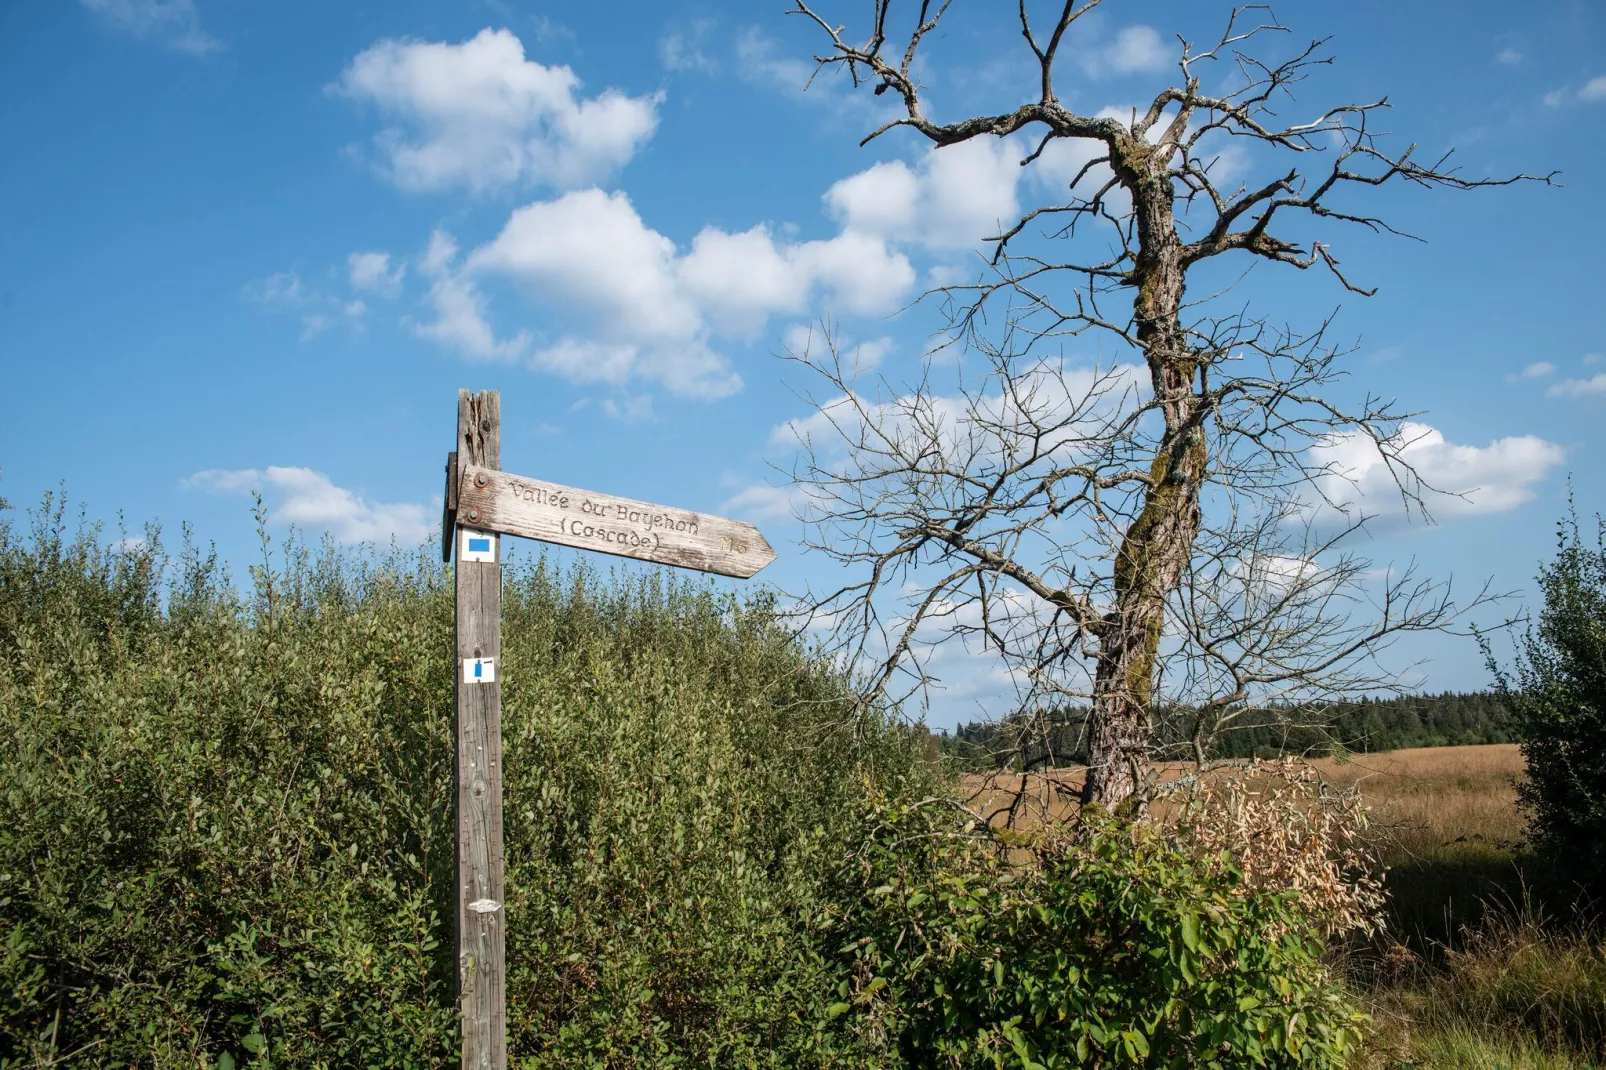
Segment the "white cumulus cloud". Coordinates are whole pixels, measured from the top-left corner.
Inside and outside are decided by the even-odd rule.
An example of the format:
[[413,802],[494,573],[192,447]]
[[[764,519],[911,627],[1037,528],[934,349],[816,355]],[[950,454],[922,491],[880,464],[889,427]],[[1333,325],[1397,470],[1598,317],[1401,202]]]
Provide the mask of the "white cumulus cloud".
[[887,439],[905,442],[916,454],[930,448],[951,463],[975,463],[977,458],[1000,454],[1013,443],[998,429],[1035,424],[1058,429],[1039,446],[1046,454],[1081,449],[1083,436],[1116,414],[1129,410],[1146,388],[1147,370],[1134,362],[1105,367],[1073,366],[1054,360],[1046,360],[1020,372],[1012,392],[974,395],[910,394],[875,400],[856,394],[827,399],[809,414],[772,427],[768,443],[776,448],[807,446],[824,454],[843,453],[865,423]]
[[547,66],[526,58],[521,41],[510,31],[486,29],[462,44],[394,39],[381,40],[355,57],[332,88],[343,95],[372,104],[395,123],[376,135],[375,145],[384,160],[383,171],[404,189],[427,190],[460,187],[481,191],[520,183],[572,187],[602,178],[620,169],[656,130],[658,96],[633,97],[611,88],[591,98],[580,95],[580,80],[568,66]]
[[[1441,493],[1429,493],[1425,500],[1430,515],[1441,521],[1509,511],[1533,499],[1537,485],[1549,477],[1565,458],[1564,448],[1534,435],[1504,437],[1480,447],[1450,443],[1438,429],[1422,423],[1403,424],[1397,448],[1400,459],[1417,473],[1423,483]],[[1319,520],[1341,523],[1343,517],[1375,516],[1374,525],[1380,528],[1407,520],[1402,497],[1390,468],[1371,439],[1359,431],[1336,435],[1311,450],[1311,459],[1326,470],[1317,483],[1325,497],[1342,508],[1324,505],[1317,511]]]
[[636,378],[653,380],[680,395],[709,398],[729,396],[742,382],[711,343],[717,337],[751,337],[763,329],[772,315],[804,313],[812,300],[829,300],[840,310],[868,315],[890,313],[915,281],[913,266],[881,236],[847,228],[831,238],[803,241],[780,239],[764,224],[736,233],[705,227],[684,250],[645,223],[626,194],[587,188],[516,209],[498,235],[469,255],[458,281],[495,276],[511,279],[533,298],[586,320],[587,338],[566,337],[533,353],[534,365],[575,382],[623,385]]
[[614,324],[636,337],[681,336],[696,328],[697,312],[676,289],[672,271],[675,250],[673,242],[645,225],[624,193],[589,189],[567,194],[553,201],[536,202],[515,210],[496,238],[470,255],[471,269],[508,275],[528,285],[534,295],[592,312],[602,324]]
[[261,490],[271,519],[310,531],[326,532],[342,543],[387,543],[393,539],[400,545],[416,545],[435,534],[422,504],[373,502],[348,489],[335,485],[328,475],[305,467],[269,466],[264,469],[229,470],[211,469],[198,472],[184,481],[185,488],[233,495]]
[[432,236],[429,248],[420,264],[420,271],[431,280],[427,300],[435,314],[431,322],[409,323],[416,334],[475,359],[504,360],[518,358],[527,348],[530,340],[526,331],[508,339],[499,339],[488,319],[487,300],[474,279],[457,265],[458,248],[451,236],[437,230]]
[[1146,25],[1134,25],[1121,29],[1108,39],[1083,46],[1079,51],[1079,58],[1084,71],[1092,78],[1159,71],[1172,62],[1175,50],[1169,48],[1156,29]]
[[932,250],[972,249],[1014,223],[1020,214],[1017,192],[1022,154],[1015,142],[986,138],[928,151],[913,168],[899,160],[878,164],[834,184],[825,195],[826,209],[849,230],[920,244]]

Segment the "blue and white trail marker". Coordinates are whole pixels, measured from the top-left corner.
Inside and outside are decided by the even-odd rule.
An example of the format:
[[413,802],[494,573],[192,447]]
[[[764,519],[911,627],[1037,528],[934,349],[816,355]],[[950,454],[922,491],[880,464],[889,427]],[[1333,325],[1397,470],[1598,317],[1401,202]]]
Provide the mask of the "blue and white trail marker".
[[458,557],[459,561],[497,563],[498,535],[462,527],[460,531],[460,544]]
[[462,660],[463,670],[463,680],[464,684],[491,683],[496,681],[496,666],[494,658],[466,658]]

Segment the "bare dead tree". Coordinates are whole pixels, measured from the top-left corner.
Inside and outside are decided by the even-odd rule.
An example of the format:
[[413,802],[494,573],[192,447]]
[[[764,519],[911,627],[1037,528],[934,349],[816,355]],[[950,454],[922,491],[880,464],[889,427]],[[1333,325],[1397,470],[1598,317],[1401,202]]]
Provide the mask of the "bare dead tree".
[[[1141,790],[1151,769],[1154,710],[1178,702],[1197,712],[1192,748],[1201,756],[1208,736],[1279,699],[1308,698],[1321,688],[1387,688],[1393,678],[1368,659],[1401,633],[1446,627],[1468,607],[1411,569],[1374,584],[1361,561],[1335,553],[1334,539],[1366,517],[1343,511],[1343,475],[1321,447],[1356,435],[1381,454],[1408,509],[1426,515],[1427,487],[1406,461],[1410,416],[1376,395],[1347,406],[1334,399],[1344,349],[1329,341],[1329,323],[1303,333],[1244,310],[1227,282],[1197,300],[1185,292],[1218,259],[1327,270],[1347,292],[1373,293],[1345,276],[1331,244],[1342,225],[1403,236],[1386,220],[1347,205],[1346,194],[1391,184],[1466,190],[1555,177],[1462,178],[1445,157],[1421,164],[1414,145],[1391,153],[1372,126],[1387,100],[1334,107],[1290,126],[1275,111],[1326,57],[1321,39],[1272,61],[1249,53],[1287,31],[1262,7],[1234,9],[1220,38],[1204,50],[1180,40],[1177,80],[1127,119],[1080,114],[1062,103],[1054,82],[1070,29],[1101,0],[1063,3],[1051,25],[1035,26],[1022,0],[1016,17],[1035,72],[1032,100],[1004,113],[940,121],[929,115],[918,75],[922,45],[938,31],[954,0],[918,2],[901,49],[893,47],[894,0],[874,0],[869,37],[857,44],[804,0],[794,2],[831,45],[816,62],[899,102],[898,114],[864,141],[907,127],[940,148],[980,138],[1025,138],[1023,167],[1067,151],[1083,160],[1064,201],[1033,208],[992,238],[987,270],[977,281],[932,292],[948,316],[948,342],[985,367],[945,395],[929,375],[908,389],[864,392],[855,362],[831,342],[795,356],[822,374],[829,390],[802,434],[805,456],[797,471],[815,547],[841,564],[848,581],[808,602],[860,664],[874,664],[866,700],[897,699],[930,682],[933,652],[951,639],[992,649],[1021,683],[1020,708],[1074,699],[1086,702],[1089,767],[1081,798],[1113,807]],[[1290,162],[1259,186],[1218,182],[1220,145],[1229,139]],[[1114,341],[1121,358],[1091,372],[1068,366],[1055,350],[1089,331]],[[1227,64],[1235,90],[1207,93],[1203,74]]]

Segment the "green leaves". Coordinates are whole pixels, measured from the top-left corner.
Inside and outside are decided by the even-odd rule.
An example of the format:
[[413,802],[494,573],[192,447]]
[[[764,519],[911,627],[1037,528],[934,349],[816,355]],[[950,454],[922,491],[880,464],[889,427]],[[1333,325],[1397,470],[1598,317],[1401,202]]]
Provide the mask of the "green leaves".
[[1556,557],[1537,576],[1545,603],[1537,623],[1519,641],[1515,684],[1498,668],[1486,643],[1485,654],[1500,684],[1501,694],[1514,713],[1529,776],[1518,792],[1532,816],[1531,831],[1535,844],[1571,885],[1606,885],[1606,526],[1599,519],[1593,545],[1581,535],[1575,514],[1559,527]]
[[1184,945],[1189,951],[1199,952],[1198,921],[1196,915],[1191,912],[1185,912],[1180,916],[1179,934]]
[[[875,1028],[892,1031],[902,1052],[919,1052],[926,1063],[1027,1067],[1220,1065],[1221,1052],[1254,1053],[1249,1066],[1337,1068],[1364,1019],[1324,970],[1305,915],[1283,897],[1248,893],[1239,876],[1139,828],[1089,821],[1072,834],[1038,845],[1034,861],[1006,860],[984,838],[963,834],[936,811],[888,809],[866,815],[871,840],[857,851],[860,900],[841,920],[842,974],[887,976],[889,998],[874,1007]],[[843,1028],[868,1028],[857,1005],[838,1019]],[[887,883],[910,891],[902,897],[878,894]]]
[[[1365,1022],[1323,972],[1319,947],[1286,900],[1244,893],[1237,875],[1127,826],[1090,822],[1073,837],[1016,844],[1034,863],[1005,861],[974,826],[954,821],[916,734],[871,715],[858,734],[840,732],[848,681],[798,648],[765,602],[745,603],[654,575],[612,583],[539,565],[507,573],[504,592],[504,751],[510,1035],[526,1066],[1045,1067],[1211,1066],[1228,1049],[1250,1066],[1335,1068]],[[203,558],[177,562],[167,587],[145,566],[84,544],[19,545],[0,529],[0,993],[0,1055],[45,1065],[87,1045],[104,1065],[250,1064],[397,1067],[456,1063],[450,579],[426,562],[297,558],[238,597]]]

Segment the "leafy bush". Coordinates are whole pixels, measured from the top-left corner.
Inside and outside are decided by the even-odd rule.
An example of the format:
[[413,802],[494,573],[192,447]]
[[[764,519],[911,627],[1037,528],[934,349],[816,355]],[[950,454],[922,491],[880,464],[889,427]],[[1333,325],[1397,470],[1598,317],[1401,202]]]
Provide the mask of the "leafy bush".
[[1536,629],[1531,628],[1520,640],[1515,687],[1491,660],[1491,666],[1513,710],[1528,769],[1528,780],[1518,788],[1521,799],[1530,813],[1533,844],[1570,880],[1586,888],[1606,886],[1606,522],[1600,522],[1594,547],[1584,544],[1575,516],[1559,527],[1556,559],[1541,568],[1538,578],[1544,602]]
[[1088,814],[1072,832],[984,837],[973,820],[952,817],[943,800],[913,806],[885,805],[874,812],[875,829],[843,879],[858,891],[837,921],[846,968],[835,1002],[824,1010],[863,1044],[879,1044],[910,1066],[1053,1068],[1091,1066],[1332,1067],[1344,1064],[1365,1021],[1323,966],[1317,923],[1296,894],[1255,893],[1246,888],[1238,869],[1184,848],[1158,831]]
[[[452,598],[449,574],[422,556],[371,561],[295,548],[255,569],[242,598],[212,557],[189,547],[169,561],[156,534],[107,546],[93,529],[69,538],[59,507],[40,512],[30,534],[0,528],[0,1065],[407,1066],[456,1065],[452,783]],[[872,719],[856,741],[841,730],[847,682],[797,647],[763,597],[745,601],[653,574],[604,583],[588,569],[559,571],[538,560],[505,576],[504,710],[510,1038],[524,1066],[833,1065],[852,1056],[804,1012],[834,976],[810,929],[870,785],[897,798],[932,789],[912,734]]]
[[[1320,966],[1319,920],[1302,898],[1258,892],[1227,859],[1175,835],[1102,821],[1005,845],[955,821],[950,786],[923,757],[924,736],[885,717],[849,718],[849,681],[796,643],[763,595],[745,601],[656,573],[611,579],[537,562],[506,570],[503,707],[510,1048],[518,1066],[1332,1066],[1362,1023]],[[107,545],[92,528],[68,538],[59,507],[41,512],[26,537],[0,524],[0,1065],[455,1066],[451,613],[449,574],[422,556],[367,559],[291,546],[254,569],[240,596],[213,558],[189,545],[169,560],[156,533]]]

